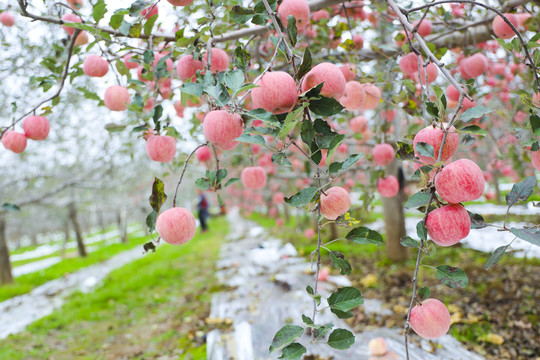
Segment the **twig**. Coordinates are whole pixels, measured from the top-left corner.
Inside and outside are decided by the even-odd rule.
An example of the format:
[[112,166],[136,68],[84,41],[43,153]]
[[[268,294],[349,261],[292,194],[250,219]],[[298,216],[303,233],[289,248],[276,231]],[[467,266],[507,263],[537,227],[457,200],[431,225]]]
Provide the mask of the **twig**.
[[196,147],[189,155],[185,161],[179,180],[176,186],[176,187],[173,199],[173,204],[172,202],[173,207],[176,207],[176,200],[178,191],[189,162],[191,158],[196,151],[200,148],[207,145],[209,143],[207,142]]
[[[320,218],[321,214],[320,203],[320,199],[317,208],[317,232],[318,236],[317,249],[316,278],[315,277],[314,295],[317,295],[318,287],[318,281],[321,263],[321,251],[320,251],[322,243],[321,234],[321,225]],[[317,301],[314,297],[313,302],[313,314],[312,319],[314,323],[315,321],[317,309]],[[320,173],[320,168],[317,167],[316,178],[317,176],[318,187],[321,188]],[[319,190],[319,200],[321,195],[321,193]]]
[[35,112],[39,107],[48,102],[54,99],[60,95],[62,91],[69,71],[69,67],[72,55],[75,42],[77,37],[81,31],[80,29],[76,29],[72,35],[68,50],[68,56],[66,62],[65,68],[61,78],[59,87],[56,93],[50,97],[42,101],[37,105],[27,112],[18,118],[12,121],[12,124],[8,126],[4,129],[0,135],[0,139],[5,132],[4,131],[14,127],[15,125],[27,116]]

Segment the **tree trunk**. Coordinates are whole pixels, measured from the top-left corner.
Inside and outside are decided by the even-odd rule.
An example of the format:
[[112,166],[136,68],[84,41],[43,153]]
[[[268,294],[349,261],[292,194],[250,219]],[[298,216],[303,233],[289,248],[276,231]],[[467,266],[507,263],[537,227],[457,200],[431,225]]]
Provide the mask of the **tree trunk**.
[[64,257],[66,250],[68,242],[69,242],[70,236],[69,219],[67,219],[65,220],[64,229],[65,235],[64,240],[62,244],[61,253],[61,257]]
[[38,245],[37,235],[36,233],[32,233],[31,236],[31,245],[34,246]]
[[86,257],[87,255],[79,223],[77,217],[77,211],[76,207],[74,203],[70,203],[69,206],[69,217],[72,224],[75,232],[78,250],[80,256],[82,257]]
[[121,210],[118,210],[117,215],[117,222],[120,233],[122,243],[127,243],[128,239],[127,238],[127,228],[125,218],[123,221]]
[[12,283],[13,281],[9,252],[7,244],[6,229],[6,221],[4,216],[0,214],[0,284]]
[[[391,198],[382,197],[383,211],[385,225],[386,243],[386,251],[389,259],[396,262],[406,260],[408,256],[407,248],[403,247],[400,243],[400,238],[406,236],[404,211],[402,202],[403,194],[403,187],[400,183],[400,190],[397,195]],[[400,170],[395,159],[393,162],[386,166],[386,174],[396,176],[398,179]]]

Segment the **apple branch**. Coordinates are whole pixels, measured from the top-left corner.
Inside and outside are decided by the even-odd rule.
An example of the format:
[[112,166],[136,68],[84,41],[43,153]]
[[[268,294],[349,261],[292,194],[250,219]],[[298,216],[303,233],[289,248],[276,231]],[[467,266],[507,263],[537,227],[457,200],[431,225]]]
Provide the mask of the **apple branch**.
[[39,103],[30,110],[16,119],[12,121],[12,124],[3,129],[1,127],[0,140],[7,129],[13,128],[19,122],[27,116],[33,113],[40,107],[44,104],[48,102],[53,100],[60,95],[63,89],[69,70],[70,63],[73,51],[74,46],[76,39],[79,34],[81,30],[76,29],[72,35],[70,43],[68,49],[68,54],[64,71],[60,80],[59,87],[55,94]]
[[389,6],[393,9],[402,25],[407,31],[413,33],[414,37],[424,52],[431,60],[441,71],[447,79],[459,92],[472,101],[470,97],[449,72],[445,67],[444,64],[439,61],[429,48],[423,38],[416,32],[414,32],[414,26],[410,23],[401,10],[396,4],[393,0],[386,0]]
[[196,152],[198,149],[208,144],[208,141],[204,143],[199,145],[190,153],[186,159],[180,176],[178,182],[176,186],[172,204],[174,209],[175,206],[176,208],[176,201],[177,195],[180,185],[182,181],[189,162],[191,158]]

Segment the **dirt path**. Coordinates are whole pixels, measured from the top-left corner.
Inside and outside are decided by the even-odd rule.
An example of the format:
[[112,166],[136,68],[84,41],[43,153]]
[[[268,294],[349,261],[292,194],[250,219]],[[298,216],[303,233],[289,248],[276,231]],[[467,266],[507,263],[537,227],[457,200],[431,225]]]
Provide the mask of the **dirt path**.
[[[217,294],[213,297],[210,317],[217,322],[233,323],[228,331],[214,330],[207,335],[207,359],[215,360],[238,359],[236,360],[275,359],[279,356],[279,351],[269,356],[268,348],[276,331],[288,323],[301,325],[301,314],[312,316],[313,302],[305,290],[306,285],[313,285],[313,275],[310,271],[311,267],[303,258],[297,257],[296,251],[291,244],[284,244],[278,239],[269,238],[263,228],[250,221],[241,218],[237,212],[231,211],[229,218],[232,230],[221,250],[217,276],[222,284],[232,287],[233,290]],[[308,347],[308,354],[321,356],[321,358],[366,360],[377,359],[370,357],[367,344],[371,339],[382,336],[386,339],[389,350],[395,353],[397,359],[404,358],[404,347],[401,329],[374,328],[356,334],[356,343],[347,351],[334,350],[324,343],[309,344],[309,337],[305,335],[297,341]],[[483,358],[464,349],[457,340],[448,335],[436,341],[437,345],[436,351],[426,340],[419,341],[420,347],[411,345],[411,359],[434,360],[479,360]],[[335,276],[321,284],[321,294],[327,297],[335,288],[350,285],[347,277]],[[317,314],[317,323],[334,323],[334,328],[351,329],[345,322],[327,310]],[[383,308],[381,303],[374,299],[365,299],[364,311],[373,313],[389,311]],[[327,304],[323,301],[320,308],[324,308]]]

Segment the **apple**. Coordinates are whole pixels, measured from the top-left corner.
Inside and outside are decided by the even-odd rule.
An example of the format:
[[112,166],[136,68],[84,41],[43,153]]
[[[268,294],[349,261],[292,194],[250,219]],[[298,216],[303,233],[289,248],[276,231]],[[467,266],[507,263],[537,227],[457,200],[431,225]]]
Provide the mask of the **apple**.
[[[415,153],[423,163],[431,165],[436,163],[437,161],[444,134],[444,130],[437,126],[429,125],[417,133],[413,141],[413,145]],[[443,150],[441,160],[446,161],[456,152],[459,145],[459,135],[453,125],[449,130]],[[417,144],[421,142],[429,144],[434,148],[434,157],[419,155],[417,149]],[[446,127],[447,123],[441,124]]]
[[15,153],[21,153],[25,150],[27,143],[27,139],[24,134],[16,132],[11,130],[6,130],[2,135],[1,141],[3,146],[7,149]]
[[466,209],[461,204],[449,204],[434,210],[429,213],[425,223],[429,235],[436,244],[446,247],[451,246],[457,243],[468,236],[471,225],[470,218]]
[[241,174],[241,181],[245,188],[252,189],[261,189],[266,185],[267,177],[266,173],[263,167],[257,166],[249,167],[244,168]]
[[177,150],[176,147],[176,139],[170,136],[152,135],[148,137],[146,144],[146,151],[149,158],[154,161],[166,163],[173,160]]
[[33,140],[45,140],[48,136],[50,128],[50,123],[45,117],[41,116],[29,116],[24,120],[22,125],[26,138]]
[[341,215],[345,214],[349,210],[351,205],[351,201],[349,193],[343,188],[338,186],[333,186],[325,191],[326,195],[321,193],[320,202],[320,210],[322,215],[326,218],[330,220],[335,220]]
[[179,245],[184,244],[194,237],[196,230],[196,220],[192,213],[187,209],[180,207],[175,207],[162,212],[158,217],[156,221],[156,229],[160,237],[166,242],[173,245]]
[[[210,69],[213,74],[216,74],[223,71],[227,70],[229,63],[229,59],[228,55],[224,50],[217,48],[212,48],[211,51],[211,60],[210,58],[211,65]],[[205,68],[207,67],[207,53],[204,53],[202,62]]]
[[203,131],[206,138],[210,143],[224,150],[230,150],[234,148],[238,145],[238,142],[234,140],[243,134],[243,121],[239,114],[231,114],[224,110],[212,110],[205,116],[203,124]]
[[415,332],[422,337],[428,339],[435,339],[444,336],[449,330],[451,323],[451,316],[446,306],[440,301],[436,299],[430,298],[425,300],[412,308],[410,316],[410,325]]
[[288,73],[281,71],[265,73],[262,77],[255,85],[260,86],[252,89],[251,96],[254,108],[261,108],[274,114],[288,113],[293,109],[296,104],[298,93],[296,84],[293,78]]
[[342,72],[336,65],[326,62],[317,65],[310,70],[304,77],[301,85],[303,93],[323,82],[324,84],[321,90],[321,95],[328,97],[334,97],[337,101],[343,96],[346,86],[346,82]]
[[113,111],[123,111],[127,109],[127,106],[130,102],[130,96],[128,91],[126,87],[116,85],[112,85],[106,89],[104,97],[104,103],[106,107]]
[[479,166],[473,161],[466,159],[461,159],[453,162],[443,168],[439,173],[435,179],[435,187],[437,192],[442,199],[452,204],[457,204],[463,202],[472,201],[480,198],[484,191],[485,185],[485,181],[483,173]]
[[379,144],[375,145],[372,152],[373,156],[373,159],[376,164],[380,166],[384,166],[392,162],[395,156],[395,151],[393,147],[389,144]]
[[393,197],[397,195],[399,191],[399,183],[396,177],[392,175],[388,175],[385,177],[379,178],[376,185],[377,189],[381,196],[389,198]]
[[277,10],[277,14],[280,19],[282,24],[287,28],[288,20],[288,16],[293,16],[296,20],[296,27],[299,32],[302,32],[310,22],[310,9],[308,4],[306,0],[283,0],[278,9]]
[[83,65],[83,70],[85,74],[91,77],[102,77],[106,75],[108,71],[108,62],[99,56],[97,55],[90,55],[85,58]]

